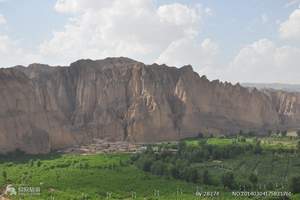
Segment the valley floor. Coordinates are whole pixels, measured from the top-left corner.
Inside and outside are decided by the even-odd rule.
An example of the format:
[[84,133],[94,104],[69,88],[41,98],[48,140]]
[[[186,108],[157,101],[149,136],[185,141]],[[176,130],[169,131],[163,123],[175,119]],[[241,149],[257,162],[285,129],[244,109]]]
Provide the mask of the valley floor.
[[[37,200],[92,200],[105,199],[124,200],[135,199],[148,200],[152,199],[171,200],[221,199],[219,200],[236,199],[277,199],[275,198],[250,197],[234,197],[231,190],[227,189],[219,185],[207,185],[200,183],[193,183],[188,181],[176,179],[168,176],[158,176],[148,172],[145,172],[134,165],[131,160],[132,154],[126,153],[103,153],[91,155],[69,154],[55,154],[40,156],[18,156],[2,157],[0,160],[0,185],[3,192],[9,183],[15,188],[17,192],[23,191],[23,194],[15,196],[11,194],[10,199]],[[210,160],[197,163],[197,166],[200,171],[207,170],[212,175],[212,179],[216,181],[220,178],[223,173],[228,171],[233,172],[237,180],[243,182],[250,173],[255,172],[262,187],[272,181],[275,191],[289,191],[288,184],[288,180],[294,176],[300,175],[300,156],[296,153],[279,153],[273,154],[267,151],[259,155],[245,154],[230,159]],[[217,143],[220,145],[225,145],[231,142],[227,139],[212,139],[206,142]],[[185,142],[190,145],[197,145],[196,140],[189,140]],[[300,195],[292,195],[289,199],[300,199]],[[291,142],[283,145],[288,146],[295,143],[294,139]],[[258,191],[265,191],[261,187]],[[175,144],[164,144],[167,145],[175,146]],[[287,138],[282,141],[288,141]],[[267,144],[271,145],[271,141]]]

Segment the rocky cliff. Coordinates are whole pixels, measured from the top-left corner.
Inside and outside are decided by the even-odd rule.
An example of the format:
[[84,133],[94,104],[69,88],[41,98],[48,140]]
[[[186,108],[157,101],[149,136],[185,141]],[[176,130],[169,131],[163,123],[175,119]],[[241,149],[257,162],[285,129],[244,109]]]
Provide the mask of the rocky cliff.
[[196,136],[199,132],[219,134],[226,134],[248,129],[266,130],[270,128],[286,127],[296,127],[300,121],[300,94],[275,91],[260,91],[217,81],[210,81],[194,72],[191,66],[185,66],[179,69],[156,64],[148,65],[126,58],[108,58],[103,60],[80,60],[67,67],[52,67],[38,64],[34,64],[27,67],[18,66],[0,70],[0,152],[4,153],[18,149],[32,154],[43,153],[77,144],[89,143],[93,138],[107,138],[113,141],[126,140],[134,142],[153,142],[167,140],[175,140],[186,137]]

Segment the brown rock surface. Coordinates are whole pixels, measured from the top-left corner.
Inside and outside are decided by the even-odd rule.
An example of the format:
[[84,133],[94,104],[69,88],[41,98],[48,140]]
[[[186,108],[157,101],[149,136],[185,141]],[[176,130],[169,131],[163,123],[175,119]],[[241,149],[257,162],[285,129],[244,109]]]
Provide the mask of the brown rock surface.
[[96,138],[102,139],[107,138],[112,141],[153,142],[167,140],[176,140],[180,138],[195,136],[200,132],[207,133],[231,133],[241,130],[295,127],[300,123],[300,94],[277,91],[260,91],[217,81],[210,81],[194,72],[191,66],[185,66],[180,69],[163,65],[148,65],[126,58],[108,58],[103,60],[80,60],[67,67],[52,67],[38,64],[34,64],[27,67],[18,66],[0,70],[0,152],[4,153],[18,149],[32,154],[43,153],[77,144],[89,143]]

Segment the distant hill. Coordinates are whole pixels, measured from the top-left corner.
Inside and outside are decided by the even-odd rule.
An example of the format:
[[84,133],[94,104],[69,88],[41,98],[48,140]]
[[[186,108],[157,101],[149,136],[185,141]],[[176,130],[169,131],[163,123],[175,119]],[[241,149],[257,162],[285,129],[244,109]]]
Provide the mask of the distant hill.
[[243,85],[245,87],[250,87],[254,88],[254,87],[258,89],[270,89],[281,90],[291,92],[300,92],[300,84],[290,84],[272,83],[244,83],[240,84]]

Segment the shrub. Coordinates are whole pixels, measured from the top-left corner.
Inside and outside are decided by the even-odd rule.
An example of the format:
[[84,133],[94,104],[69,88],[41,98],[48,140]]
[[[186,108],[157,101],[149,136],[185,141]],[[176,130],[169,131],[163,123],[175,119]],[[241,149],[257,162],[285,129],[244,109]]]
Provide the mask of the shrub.
[[282,132],[281,130],[281,135],[282,137],[286,137],[287,135],[287,130],[283,130]]
[[236,182],[235,184],[234,174],[231,172],[226,172],[222,177],[221,181],[224,187],[226,188],[226,187],[230,189],[234,189],[235,187]]
[[160,161],[155,161],[151,166],[151,170],[150,168],[151,173],[152,173],[156,175],[160,175],[160,176],[164,175],[164,164]]
[[239,185],[239,189],[242,191],[250,191],[252,187],[250,182],[246,180],[244,180],[240,182]]
[[251,173],[248,179],[249,179],[249,181],[253,184],[251,185],[256,186],[258,182],[258,178],[257,175],[256,175],[253,173]]
[[151,168],[152,165],[154,160],[150,157],[146,155],[145,155],[141,157],[140,157],[136,164],[138,167],[139,168],[143,170],[144,171],[150,172]]
[[198,181],[199,177],[197,168],[193,167],[187,167],[186,169],[185,167],[184,179],[190,182],[196,183]]
[[2,171],[2,176],[5,182],[6,182],[7,178],[7,172],[6,171]]
[[199,138],[204,138],[204,134],[201,132],[199,132],[197,136]]
[[34,163],[34,162],[31,158],[29,161],[29,166],[32,167],[33,167]]
[[41,162],[42,161],[38,160],[36,162],[37,167],[40,167],[41,166]]
[[261,154],[262,152],[262,148],[260,144],[260,142],[257,142],[254,148],[254,153],[257,154]]
[[296,193],[300,193],[300,176],[296,176],[298,177],[293,177],[290,182],[290,188],[291,192]]
[[266,186],[266,189],[269,190],[274,190],[274,184],[272,182],[268,182]]
[[203,184],[210,185],[211,183],[210,175],[209,174],[208,170],[204,170],[203,174],[202,175],[202,180]]

